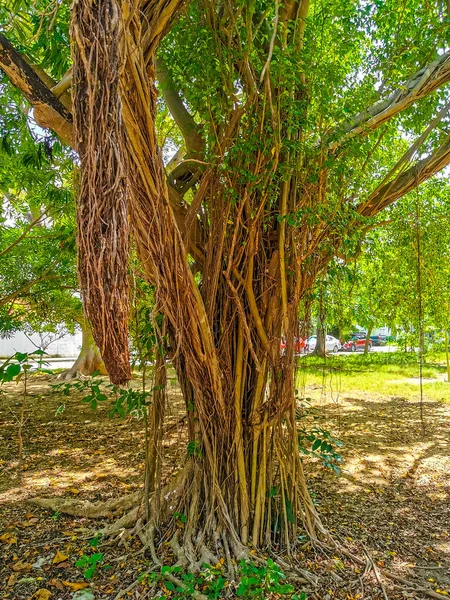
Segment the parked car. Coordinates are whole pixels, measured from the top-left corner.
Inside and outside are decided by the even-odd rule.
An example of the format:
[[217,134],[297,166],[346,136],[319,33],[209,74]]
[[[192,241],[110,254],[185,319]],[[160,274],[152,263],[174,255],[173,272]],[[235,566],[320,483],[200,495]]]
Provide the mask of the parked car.
[[[336,338],[327,334],[325,342],[325,348],[326,352],[332,352],[336,353],[340,350],[341,346],[341,342]],[[314,352],[317,342],[317,335],[312,335],[314,336],[309,337],[307,341],[307,352]]]
[[[295,336],[294,339],[294,353],[295,355],[299,355],[306,352],[307,341],[303,339],[303,338]],[[285,353],[286,345],[286,340],[283,338],[280,345],[281,351],[283,355]]]
[[[347,341],[342,344],[342,349],[348,351],[354,352],[358,350],[365,350],[366,336],[363,334],[358,334],[351,337],[351,339]],[[370,351],[372,348],[372,343],[370,340],[368,350]]]
[[370,338],[371,342],[373,346],[382,346],[386,345],[386,336],[384,335],[371,335]]

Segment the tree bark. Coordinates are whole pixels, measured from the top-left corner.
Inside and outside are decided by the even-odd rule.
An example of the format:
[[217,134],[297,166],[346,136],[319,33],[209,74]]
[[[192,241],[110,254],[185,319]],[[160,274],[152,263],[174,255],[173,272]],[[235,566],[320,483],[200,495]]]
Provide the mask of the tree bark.
[[318,327],[317,330],[316,346],[315,349],[314,354],[321,357],[325,357],[326,355],[326,329],[322,327]]

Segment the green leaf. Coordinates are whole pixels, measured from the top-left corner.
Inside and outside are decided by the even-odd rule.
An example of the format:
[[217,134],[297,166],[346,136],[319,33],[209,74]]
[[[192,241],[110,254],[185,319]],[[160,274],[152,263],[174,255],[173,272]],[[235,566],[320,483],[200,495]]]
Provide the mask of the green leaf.
[[6,381],[12,381],[14,377],[16,377],[21,371],[21,365],[19,364],[9,364],[5,372],[6,377],[7,377]]
[[322,442],[322,440],[320,439],[316,439],[313,444],[312,446],[312,450],[315,451],[321,446]]

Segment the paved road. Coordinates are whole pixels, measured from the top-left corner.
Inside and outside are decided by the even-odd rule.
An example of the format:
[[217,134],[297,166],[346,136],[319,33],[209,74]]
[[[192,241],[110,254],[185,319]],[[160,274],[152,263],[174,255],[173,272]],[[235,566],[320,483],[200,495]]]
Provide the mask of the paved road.
[[[398,348],[397,346],[387,345],[385,346],[378,346],[372,347],[371,353],[372,352],[387,353],[391,352],[395,352],[399,349]],[[339,352],[339,354],[349,355],[356,354],[360,354],[364,351],[363,350],[359,350],[356,352],[347,351]]]

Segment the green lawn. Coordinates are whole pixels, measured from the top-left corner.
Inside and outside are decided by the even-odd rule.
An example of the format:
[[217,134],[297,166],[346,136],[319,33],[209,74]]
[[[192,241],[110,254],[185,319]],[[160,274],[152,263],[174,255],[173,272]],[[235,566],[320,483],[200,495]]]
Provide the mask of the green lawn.
[[[400,397],[410,400],[420,397],[419,372],[419,362],[416,354],[408,353],[374,353],[366,355],[361,354],[349,355],[333,355],[325,359],[312,356],[299,358],[297,378],[297,387],[301,395],[317,399],[325,392],[334,395],[353,393],[375,393],[381,395]],[[427,355],[423,370],[423,391],[424,399],[450,402],[450,385],[447,381],[447,377],[444,353]]]

